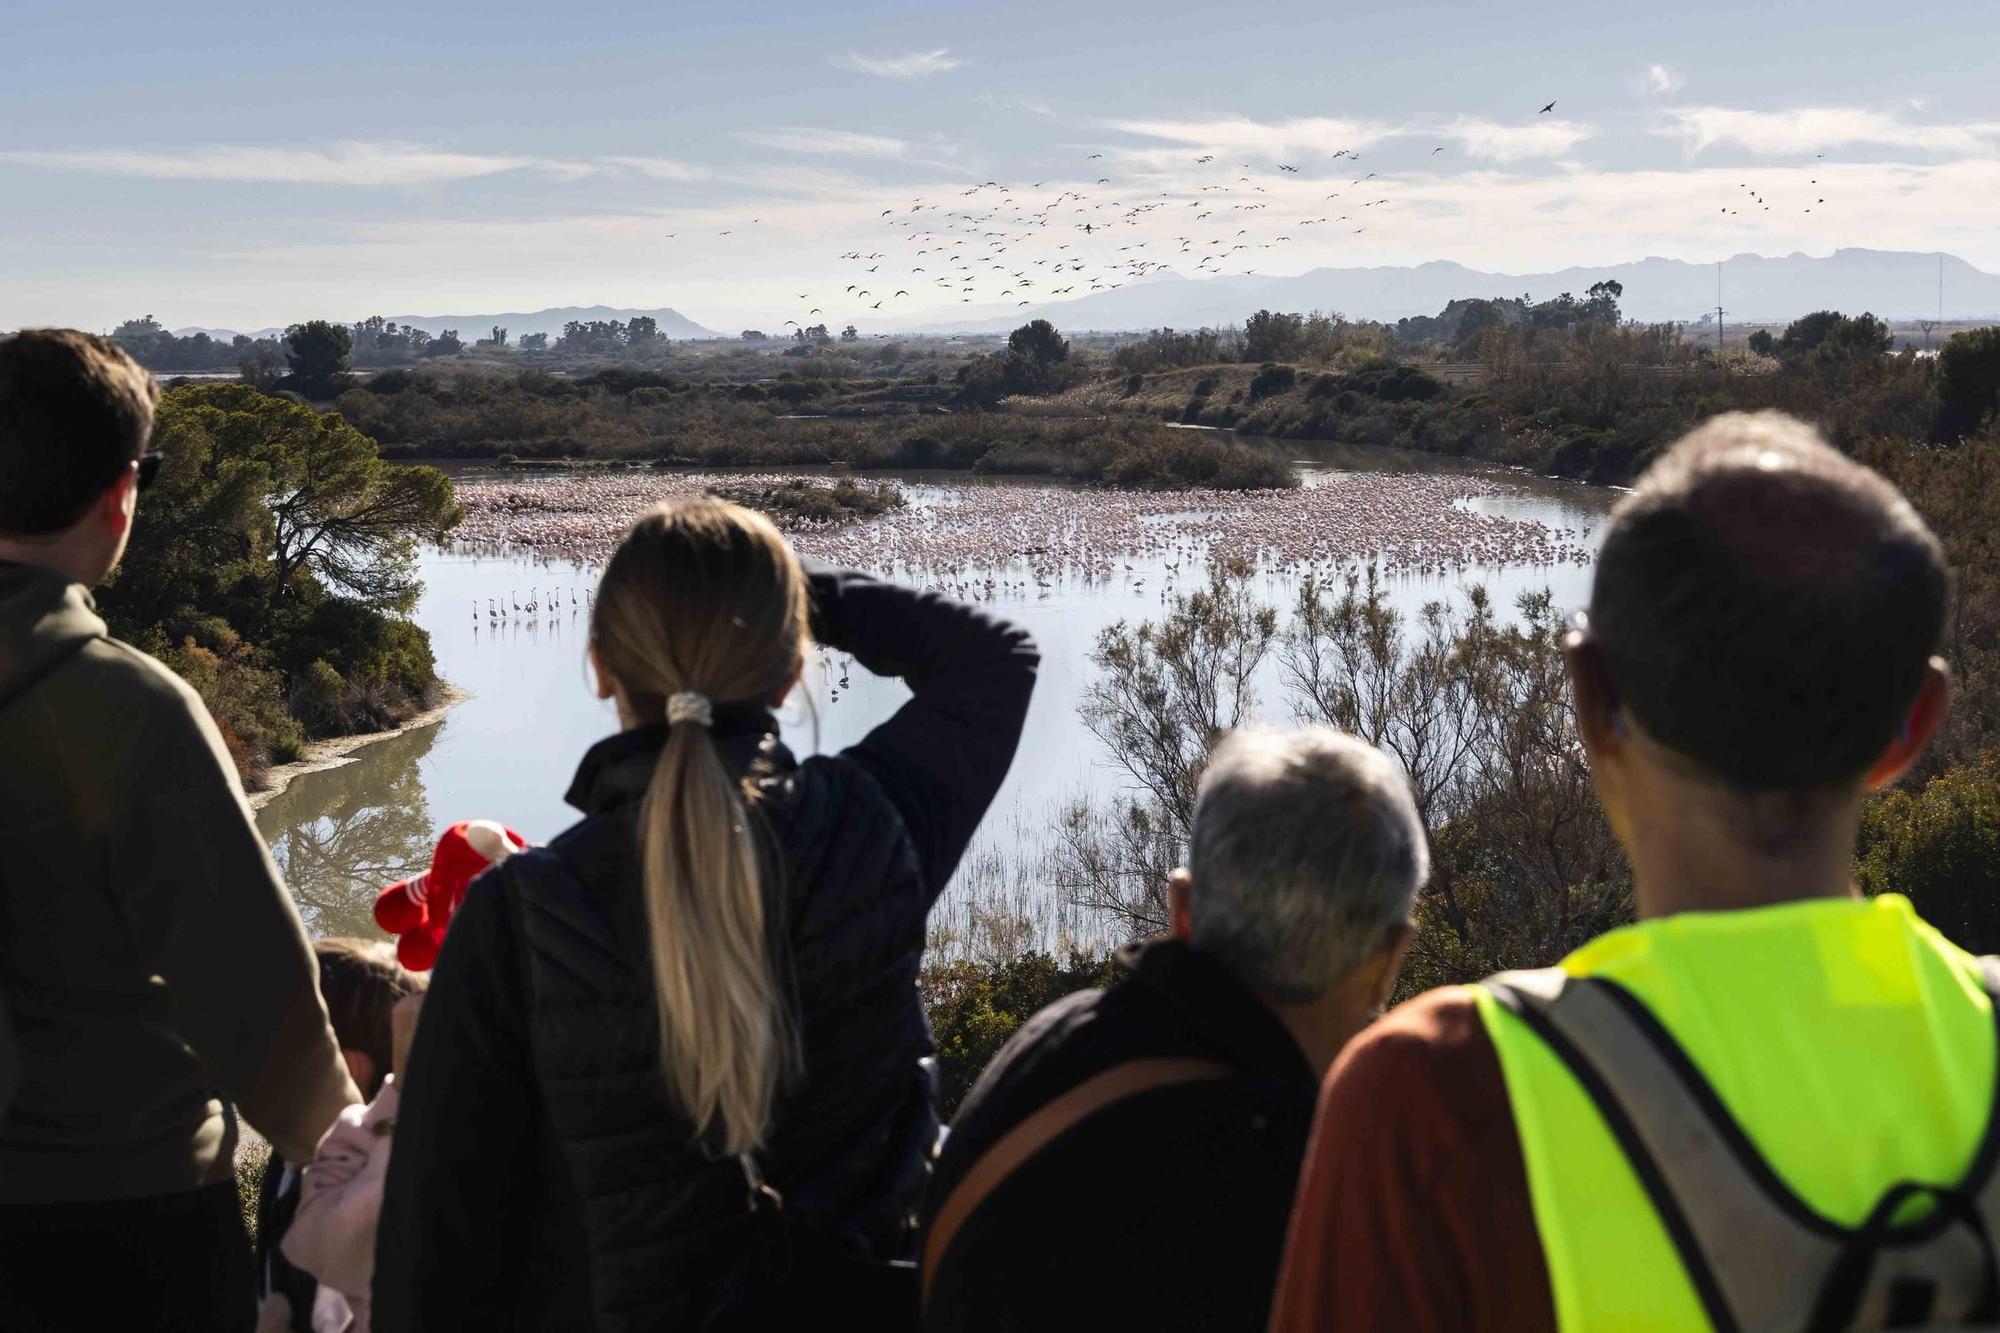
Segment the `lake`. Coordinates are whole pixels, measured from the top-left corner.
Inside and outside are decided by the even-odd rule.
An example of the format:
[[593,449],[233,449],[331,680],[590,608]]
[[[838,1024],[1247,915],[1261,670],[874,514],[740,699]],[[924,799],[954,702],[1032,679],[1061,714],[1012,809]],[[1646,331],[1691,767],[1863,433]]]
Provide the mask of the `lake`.
[[[1110,493],[1035,481],[931,473],[903,476],[907,508],[882,520],[794,537],[801,551],[971,596],[1031,630],[1043,650],[1042,674],[1017,760],[968,864],[1032,887],[1034,858],[1059,808],[1079,795],[1111,795],[1124,786],[1076,715],[1098,633],[1115,622],[1161,618],[1174,596],[1198,584],[1206,555],[1223,551],[1256,560],[1258,596],[1285,609],[1308,571],[1324,577],[1367,560],[1382,569],[1394,603],[1408,612],[1479,582],[1508,610],[1519,592],[1547,587],[1564,610],[1587,598],[1590,552],[1615,492],[1382,450],[1329,448],[1302,467],[1303,491],[1248,497],[1205,493]],[[431,634],[440,673],[470,696],[438,722],[370,744],[337,767],[300,776],[257,815],[314,934],[373,934],[372,901],[381,887],[425,865],[440,828],[458,819],[493,818],[540,842],[575,820],[562,798],[582,752],[618,725],[610,705],[593,698],[584,661],[588,593],[605,550],[649,496],[708,483],[651,471],[523,483],[519,475],[461,469],[467,542],[421,554],[424,593],[414,617]],[[781,715],[787,742],[801,755],[841,749],[892,712],[908,693],[841,660],[818,655]],[[1281,723],[1288,713],[1273,683],[1260,680],[1261,715]]]

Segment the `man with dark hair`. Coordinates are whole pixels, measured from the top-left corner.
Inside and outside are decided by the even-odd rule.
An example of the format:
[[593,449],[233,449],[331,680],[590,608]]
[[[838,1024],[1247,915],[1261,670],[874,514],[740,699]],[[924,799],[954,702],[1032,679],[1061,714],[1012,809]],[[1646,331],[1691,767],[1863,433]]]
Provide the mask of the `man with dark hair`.
[[1875,1328],[2000,1320],[1993,1241],[2000,1234],[1994,968],[1946,942],[1897,895],[1860,899],[1850,867],[1862,803],[1916,760],[1948,708],[1948,674],[1937,656],[1949,583],[1938,542],[1896,490],[1787,416],[1719,416],[1674,446],[1617,507],[1606,529],[1590,606],[1566,647],[1579,729],[1608,819],[1631,859],[1639,921],[1583,946],[1556,967],[1433,992],[1402,1006],[1349,1047],[1324,1086],[1281,1277],[1272,1328],[1506,1329]]
[[219,732],[194,692],[153,659],[109,637],[88,593],[122,557],[141,491],[161,462],[147,452],[156,392],[148,375],[106,340],[70,331],[28,331],[0,340],[0,832],[9,868],[0,898],[0,982],[19,1065],[18,1085],[0,1123],[0,1328],[244,1329],[254,1322],[254,1275],[232,1176],[237,1107],[288,1159],[305,1162],[342,1107],[358,1100],[329,1026],[301,921],[252,822]]

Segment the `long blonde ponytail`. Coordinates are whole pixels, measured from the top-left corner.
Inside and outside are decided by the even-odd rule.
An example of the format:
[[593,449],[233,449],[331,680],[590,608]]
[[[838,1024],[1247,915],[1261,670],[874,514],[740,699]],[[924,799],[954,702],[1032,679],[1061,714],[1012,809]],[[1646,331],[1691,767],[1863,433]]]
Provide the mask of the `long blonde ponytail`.
[[713,1134],[726,1152],[740,1155],[762,1146],[779,1086],[794,1063],[795,1042],[787,1002],[772,955],[769,875],[754,826],[756,788],[730,779],[707,725],[706,709],[768,703],[794,680],[804,657],[807,608],[804,572],[776,529],[764,517],[725,502],[705,499],[660,506],[637,521],[605,571],[592,616],[592,649],[636,721],[669,723],[668,733],[640,811],[640,854],[660,1027],[663,1071],[670,1091],[702,1137]]

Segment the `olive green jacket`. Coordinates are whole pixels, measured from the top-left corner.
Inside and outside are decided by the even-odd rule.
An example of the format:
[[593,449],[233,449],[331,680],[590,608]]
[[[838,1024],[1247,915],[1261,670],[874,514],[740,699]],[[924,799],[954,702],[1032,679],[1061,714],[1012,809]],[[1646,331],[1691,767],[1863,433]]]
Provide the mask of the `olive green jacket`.
[[8,1011],[19,1076],[0,1123],[0,1203],[75,1202],[170,1193],[230,1178],[238,1129],[231,1104],[290,1161],[306,1163],[343,1106],[359,1100],[331,1031],[304,927],[251,818],[218,730],[194,692],[156,660],[107,636],[86,589],[47,569],[0,563],[0,1002]]

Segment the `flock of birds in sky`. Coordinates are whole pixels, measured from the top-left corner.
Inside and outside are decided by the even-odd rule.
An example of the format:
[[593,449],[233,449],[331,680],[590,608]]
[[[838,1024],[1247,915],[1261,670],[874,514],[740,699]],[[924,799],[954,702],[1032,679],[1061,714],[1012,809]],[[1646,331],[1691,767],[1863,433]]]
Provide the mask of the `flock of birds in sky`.
[[[878,220],[888,231],[882,248],[849,249],[837,255],[847,282],[837,291],[795,293],[800,308],[781,327],[798,332],[834,320],[894,318],[901,304],[928,294],[938,303],[1010,305],[1015,309],[1117,289],[1129,282],[1169,271],[1192,277],[1256,274],[1265,256],[1277,259],[1312,227],[1358,236],[1392,215],[1397,205],[1395,176],[1360,168],[1361,153],[1341,147],[1310,168],[1294,162],[1227,161],[1210,152],[1191,159],[1204,181],[1192,189],[1160,191],[1145,199],[1122,190],[1110,175],[1050,195],[1051,181],[1011,184],[990,180],[971,185],[950,198],[917,197],[882,212]],[[1332,186],[1308,217],[1277,211],[1269,185],[1309,175]],[[1737,197],[1720,208],[1725,216],[1772,211],[1774,200],[1746,181]],[[726,238],[762,221],[761,217],[719,231]],[[1806,214],[1826,201],[1815,196],[1803,206]],[[1535,114],[1550,115],[1558,105],[1552,99]],[[1086,165],[1103,160],[1101,151],[1082,159]],[[1446,152],[1432,147],[1427,159]]]

